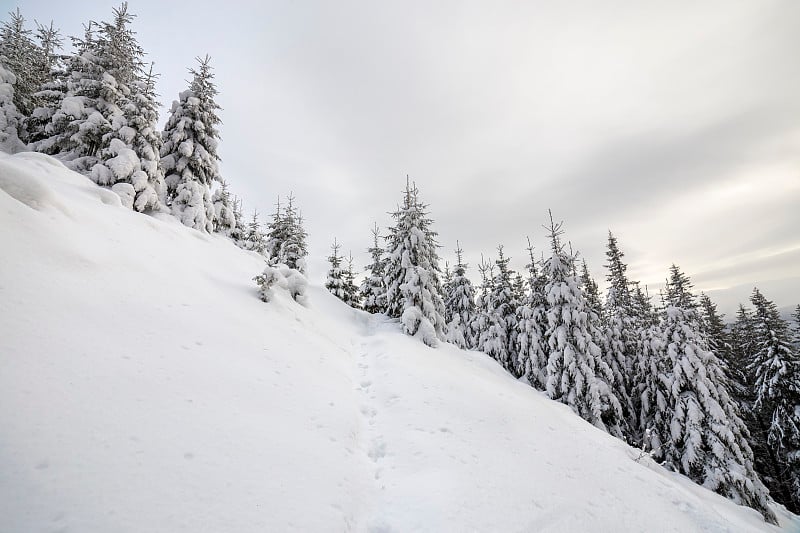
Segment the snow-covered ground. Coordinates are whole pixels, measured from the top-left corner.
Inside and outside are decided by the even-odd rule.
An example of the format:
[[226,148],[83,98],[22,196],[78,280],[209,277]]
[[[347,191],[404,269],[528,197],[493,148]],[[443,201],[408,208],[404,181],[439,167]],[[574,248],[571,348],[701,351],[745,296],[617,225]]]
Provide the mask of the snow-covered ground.
[[[0,532],[68,531],[84,532],[395,531],[777,531],[752,510],[738,506],[638,457],[638,452],[582,421],[567,409],[514,380],[487,356],[444,345],[435,350],[401,334],[395,323],[349,309],[321,288],[311,286],[307,309],[280,293],[269,305],[260,301],[251,278],[262,270],[264,261],[223,239],[185,228],[169,216],[148,217],[121,207],[118,197],[39,153],[0,157]],[[800,530],[800,521],[777,508],[784,531]]]

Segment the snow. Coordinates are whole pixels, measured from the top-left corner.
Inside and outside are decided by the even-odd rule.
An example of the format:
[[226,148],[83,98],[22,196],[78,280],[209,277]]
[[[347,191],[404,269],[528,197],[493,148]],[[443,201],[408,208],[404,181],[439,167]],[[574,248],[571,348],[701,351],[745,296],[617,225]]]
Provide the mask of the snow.
[[[435,350],[401,333],[399,323],[352,309],[319,286],[308,286],[305,306],[295,302],[285,290],[275,290],[270,303],[261,302],[253,277],[265,268],[261,255],[241,250],[222,237],[192,230],[165,213],[148,216],[123,208],[113,194],[43,155],[0,156],[0,437],[0,531],[569,531],[778,531],[753,510],[739,506],[652,463],[647,457],[580,419],[571,410],[512,378],[485,354],[462,351],[443,343]],[[799,520],[776,507],[784,531],[798,530]]]

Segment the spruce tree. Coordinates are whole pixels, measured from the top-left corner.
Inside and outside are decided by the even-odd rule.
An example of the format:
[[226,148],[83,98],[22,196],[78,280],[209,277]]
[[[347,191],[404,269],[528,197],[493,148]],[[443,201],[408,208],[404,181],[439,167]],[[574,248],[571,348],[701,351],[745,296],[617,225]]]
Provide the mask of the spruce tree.
[[450,317],[447,328],[447,341],[463,349],[470,349],[474,347],[475,336],[472,327],[476,314],[476,308],[474,298],[474,289],[470,280],[466,275],[467,264],[463,260],[463,252],[457,240],[456,255],[457,259],[452,279],[448,286],[445,298],[446,315]]
[[[280,227],[279,232],[282,238],[273,243],[272,251],[274,255],[270,260],[287,265],[290,269],[305,273],[307,250],[306,240],[307,234],[303,227],[303,219],[301,214],[294,204],[294,197],[290,194],[287,200],[287,205],[283,213],[276,222]],[[272,240],[272,232],[267,239]],[[269,228],[272,231],[273,225]]]
[[580,284],[588,307],[597,315],[598,319],[602,319],[604,313],[600,297],[598,285],[589,272],[587,263],[584,258],[581,263]]
[[331,247],[332,253],[327,259],[330,264],[325,285],[326,289],[342,301],[346,301],[347,297],[347,291],[345,287],[345,272],[342,266],[342,258],[339,253],[341,246],[335,238]]
[[752,313],[740,303],[736,316],[736,319],[730,329],[730,348],[727,361],[728,369],[728,375],[732,382],[732,394],[743,409],[749,398],[749,386],[752,381],[748,369],[752,356],[755,351],[755,336]]
[[363,303],[363,309],[369,313],[375,314],[385,312],[386,308],[386,296],[385,275],[386,261],[383,248],[378,244],[379,234],[379,229],[376,222],[372,230],[373,241],[373,245],[367,250],[371,258],[371,262],[366,268],[368,272],[360,287],[360,297]]
[[[650,372],[656,362],[645,359],[657,355],[652,346],[644,347],[643,343],[653,341],[654,331],[647,331],[642,315],[646,314],[649,304],[643,294],[639,295],[638,307],[643,307],[641,311],[637,309],[636,296],[631,290],[632,284],[627,275],[627,265],[623,260],[625,255],[619,247],[616,237],[609,230],[606,254],[607,281],[609,286],[605,304],[606,322],[604,330],[604,356],[612,370],[615,380],[615,392],[620,400],[627,426],[626,430],[629,440],[634,443],[641,443],[644,429],[640,419],[642,399],[649,377],[641,375],[645,372]],[[652,389],[652,383],[648,386]]]
[[512,277],[514,273],[508,268],[509,260],[503,253],[503,245],[498,248],[498,258],[495,262],[497,269],[497,276],[494,277],[490,292],[485,303],[488,316],[488,322],[487,327],[482,333],[480,341],[481,350],[495,359],[508,371],[518,377],[518,370],[516,348],[516,333],[517,321],[516,310],[518,303],[513,296]]
[[748,433],[735,403],[729,396],[725,375],[717,356],[708,349],[708,341],[703,335],[690,279],[672,264],[665,294],[666,306],[662,320],[663,337],[665,342],[668,372],[664,377],[669,388],[669,403],[671,416],[666,425],[658,428],[663,443],[659,454],[665,465],[687,476],[696,482],[740,504],[757,509],[769,522],[776,523],[775,516],[768,507],[769,500],[768,493],[754,470],[752,451],[747,441]]
[[562,224],[554,224],[551,215],[548,229],[552,254],[543,267],[548,278],[544,289],[546,303],[547,324],[544,334],[544,340],[549,351],[547,369],[546,392],[550,398],[569,405],[577,414],[594,425],[616,436],[621,436],[620,424],[622,417],[621,407],[609,384],[613,382],[611,371],[602,358],[601,349],[592,335],[588,309],[574,267],[574,255],[565,251],[560,239]]
[[[25,27],[25,19],[18,9],[9,13],[10,19],[0,24],[0,63],[14,75],[13,88],[13,102],[20,114],[27,116],[34,110],[33,95],[42,80],[39,66],[40,51],[33,39],[31,30]],[[20,122],[18,133],[21,138],[25,137],[24,131]]]
[[400,318],[404,333],[419,337],[426,345],[435,346],[439,340],[443,340],[445,331],[444,306],[441,294],[436,237],[436,233],[431,228],[432,222],[428,216],[425,204],[420,201],[418,189],[407,182],[402,206],[392,214],[396,225],[391,228],[388,238],[388,260],[386,272],[387,300],[387,312],[390,317]]
[[[120,7],[113,10],[113,22],[100,22],[93,39],[86,44],[87,50],[81,57],[82,64],[80,69],[74,72],[80,74],[71,87],[71,94],[83,98],[86,117],[71,126],[78,129],[72,137],[77,144],[75,152],[69,155],[70,166],[79,171],[87,173],[98,184],[111,186],[118,183],[128,184],[116,189],[126,203],[126,199],[135,195],[131,189],[133,181],[143,181],[141,176],[133,177],[134,172],[140,171],[141,164],[132,148],[136,130],[129,126],[125,108],[131,101],[136,83],[143,78],[144,52],[131,28],[134,16],[127,11],[127,3],[123,2]],[[158,107],[154,103],[152,112]],[[156,123],[151,119],[151,127]]]
[[168,199],[174,215],[185,225],[206,232],[212,232],[215,213],[210,190],[213,183],[221,181],[218,166],[219,157],[217,153],[219,134],[217,128],[221,121],[216,113],[219,108],[214,99],[218,92],[216,88],[209,56],[197,58],[198,68],[189,70],[193,77],[189,89],[180,93],[178,101],[173,102],[169,118],[162,133],[161,163],[165,173]]
[[771,456],[765,459],[767,470],[767,482],[774,497],[793,512],[800,512],[800,357],[792,348],[787,324],[780,316],[777,306],[755,288],[750,300],[753,305],[754,352],[750,366],[753,378],[754,401],[752,406],[761,430],[766,438],[766,450]]
[[266,246],[264,233],[261,231],[261,227],[258,218],[258,214],[257,210],[254,210],[252,218],[248,224],[243,239],[242,248],[264,255]]
[[221,180],[220,185],[212,196],[215,211],[214,222],[214,231],[230,237],[235,240],[235,236],[237,225],[237,219],[235,203],[228,189],[228,185],[225,180]]
[[486,333],[490,325],[491,305],[490,295],[494,282],[494,265],[484,260],[483,254],[481,254],[481,261],[478,266],[478,270],[481,277],[481,282],[478,293],[475,300],[476,311],[470,327],[473,334],[472,343],[474,348],[480,351],[484,351],[484,347],[483,343],[487,338]]
[[28,142],[32,148],[38,143],[51,135],[47,127],[56,111],[60,109],[67,89],[67,79],[65,65],[67,57],[56,53],[63,45],[63,40],[58,29],[51,22],[48,27],[37,23],[36,37],[39,42],[39,60],[41,80],[32,96],[32,101],[34,108],[30,115],[26,118],[25,127]]
[[247,229],[244,222],[244,217],[241,203],[241,199],[234,195],[232,197],[232,206],[234,218],[234,227],[230,232],[229,236],[237,246],[244,249],[244,240],[247,233]]
[[140,212],[159,211],[164,209],[166,189],[160,158],[162,139],[157,127],[158,115],[158,102],[156,101],[155,82],[157,75],[152,72],[152,65],[147,73],[128,82],[128,90],[124,98],[120,100],[121,115],[112,126],[112,131],[104,136],[103,142],[109,144],[100,151],[101,161],[92,168],[92,177],[98,184],[109,186],[118,191],[128,189],[132,199],[131,207]]
[[793,336],[792,335],[795,352],[796,353],[800,354],[800,305],[797,305],[792,315],[792,318],[794,323],[792,328]]
[[537,261],[534,256],[534,249],[528,238],[529,262],[526,266],[528,273],[528,290],[521,302],[518,312],[519,319],[517,326],[517,373],[528,381],[531,385],[539,390],[546,390],[547,378],[548,349],[544,336],[547,325],[547,311],[544,290],[546,279],[537,268]]
[[725,362],[727,367],[729,359],[730,343],[723,319],[725,315],[718,312],[716,304],[704,293],[701,292],[699,306],[699,315],[701,327],[708,341],[710,349],[721,359]]
[[80,162],[83,157],[92,157],[98,149],[101,139],[97,132],[98,124],[102,123],[102,116],[94,113],[98,92],[100,72],[96,65],[98,61],[97,48],[96,23],[90,21],[85,25],[83,38],[71,37],[74,54],[64,61],[63,72],[57,72],[52,82],[41,87],[40,104],[43,108],[34,110],[34,118],[42,117],[47,122],[37,128],[36,137],[30,145],[33,150],[55,156],[73,167],[73,161]]
[[7,70],[0,63],[0,151],[12,153],[24,150],[24,146],[18,137],[18,130],[22,117],[17,108],[14,102],[14,83],[15,79],[14,74]]
[[354,270],[353,257],[351,252],[350,252],[347,259],[347,266],[344,270],[343,276],[345,297],[343,301],[351,307],[358,309],[361,309],[358,287],[355,283],[355,279],[356,275]]

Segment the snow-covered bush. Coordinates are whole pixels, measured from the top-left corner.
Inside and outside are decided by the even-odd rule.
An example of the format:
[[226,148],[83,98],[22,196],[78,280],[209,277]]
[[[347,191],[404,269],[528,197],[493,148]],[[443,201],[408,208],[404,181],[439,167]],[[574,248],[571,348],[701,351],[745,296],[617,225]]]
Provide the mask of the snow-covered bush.
[[307,303],[307,290],[308,282],[305,276],[297,270],[291,268],[284,264],[279,264],[275,265],[267,265],[262,273],[252,278],[256,282],[259,288],[259,294],[263,302],[270,302],[274,296],[274,289],[276,288],[287,291],[292,298],[303,306]]

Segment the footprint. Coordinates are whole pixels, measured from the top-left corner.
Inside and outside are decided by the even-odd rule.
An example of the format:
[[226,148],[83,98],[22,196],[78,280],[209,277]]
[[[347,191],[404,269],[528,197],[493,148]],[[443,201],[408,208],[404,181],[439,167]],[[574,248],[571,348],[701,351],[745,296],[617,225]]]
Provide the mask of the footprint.
[[368,456],[374,461],[376,461],[386,456],[386,445],[383,441],[376,440],[371,443],[370,448],[368,452]]

